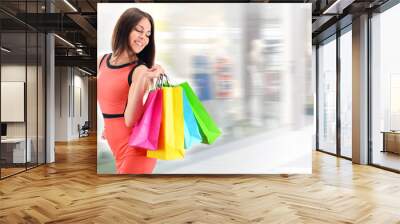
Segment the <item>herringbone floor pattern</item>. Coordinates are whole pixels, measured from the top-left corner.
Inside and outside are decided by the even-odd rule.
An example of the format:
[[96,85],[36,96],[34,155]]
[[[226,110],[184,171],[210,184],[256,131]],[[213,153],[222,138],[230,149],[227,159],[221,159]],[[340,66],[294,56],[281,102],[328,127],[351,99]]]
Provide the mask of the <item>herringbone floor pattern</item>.
[[300,223],[400,223],[400,175],[368,166],[351,165],[351,162],[318,152],[314,152],[313,175],[258,175],[208,176],[128,176],[100,176],[96,174],[96,137],[90,137],[66,144],[57,144],[56,151],[57,163],[40,167],[4,180],[0,182],[0,223],[139,223]]

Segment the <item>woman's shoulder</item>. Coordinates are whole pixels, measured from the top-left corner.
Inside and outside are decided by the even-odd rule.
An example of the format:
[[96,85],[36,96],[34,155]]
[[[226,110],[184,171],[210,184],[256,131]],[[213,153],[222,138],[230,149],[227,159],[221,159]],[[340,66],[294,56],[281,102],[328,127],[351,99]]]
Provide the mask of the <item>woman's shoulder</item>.
[[145,63],[139,59],[135,64],[132,69],[128,76],[128,83],[130,87],[131,85],[131,83],[139,77],[137,76],[139,76],[147,71],[148,67],[147,67],[146,63]]
[[99,69],[100,66],[103,62],[106,57],[112,53],[107,53],[105,54],[99,55],[97,59],[97,66]]
[[149,68],[145,62],[146,61],[144,61],[140,59],[139,58],[136,62],[134,66],[134,70],[137,71],[149,69]]
[[136,74],[136,73],[140,73],[144,72],[149,68],[144,64],[138,64],[133,68],[132,72]]
[[98,55],[97,60],[99,61],[103,60],[106,56],[110,55],[112,53],[104,53],[106,54],[102,54]]

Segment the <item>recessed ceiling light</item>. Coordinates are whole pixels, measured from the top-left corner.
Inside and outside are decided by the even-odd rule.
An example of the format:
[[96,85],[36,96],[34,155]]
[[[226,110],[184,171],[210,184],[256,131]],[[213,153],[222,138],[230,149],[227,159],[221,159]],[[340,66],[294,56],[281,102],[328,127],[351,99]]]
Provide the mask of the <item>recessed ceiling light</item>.
[[73,11],[78,12],[78,10],[69,2],[67,1],[69,0],[64,0],[64,1]]
[[79,70],[84,73],[89,75],[92,76],[93,74],[89,72],[78,67],[77,66],[78,70]]
[[1,47],[1,49],[0,47],[1,51],[3,51],[7,53],[10,53],[12,51],[4,47]]
[[75,48],[75,45],[74,45],[70,42],[60,36],[56,34],[53,35],[68,45],[74,48]]
[[356,0],[335,0],[327,9],[326,8],[322,14],[342,14],[344,9],[353,3]]

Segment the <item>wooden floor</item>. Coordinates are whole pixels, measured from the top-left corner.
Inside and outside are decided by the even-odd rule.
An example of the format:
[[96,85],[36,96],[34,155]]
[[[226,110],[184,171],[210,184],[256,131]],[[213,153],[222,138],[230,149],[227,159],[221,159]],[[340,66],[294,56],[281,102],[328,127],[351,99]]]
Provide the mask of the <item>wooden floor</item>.
[[18,167],[16,168],[1,168],[1,176],[2,178],[5,177],[15,174],[19,172],[25,171],[27,169],[24,167],[22,168]]
[[376,164],[394,169],[399,170],[400,170],[400,154],[398,154],[390,152],[384,152],[377,150],[375,150],[373,156],[373,160],[374,164]]
[[352,165],[351,162],[318,152],[314,152],[313,175],[245,175],[223,176],[131,176],[127,175],[117,176],[100,176],[96,174],[96,138],[90,137],[67,144],[57,144],[56,153],[56,164],[42,166],[0,181],[0,223],[174,223],[327,223],[400,223],[400,175],[369,166]]

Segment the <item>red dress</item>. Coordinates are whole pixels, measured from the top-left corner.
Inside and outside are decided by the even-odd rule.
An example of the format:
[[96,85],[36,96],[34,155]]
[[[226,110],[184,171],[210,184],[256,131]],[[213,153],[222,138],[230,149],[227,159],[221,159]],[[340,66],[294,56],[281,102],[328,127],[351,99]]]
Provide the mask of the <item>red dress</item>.
[[125,124],[124,113],[128,98],[128,94],[133,72],[136,67],[141,64],[136,62],[115,66],[110,64],[111,54],[103,56],[99,66],[97,81],[97,97],[104,119],[105,128],[104,135],[113,153],[115,160],[118,173],[123,174],[145,174],[152,173],[156,163],[156,159],[146,157],[146,151],[148,150],[133,147],[128,145],[128,140],[130,136],[132,128],[128,128]]

